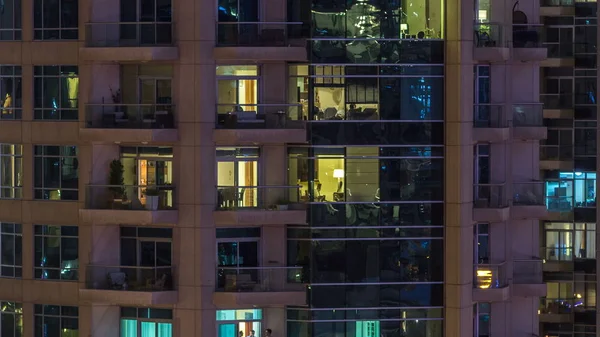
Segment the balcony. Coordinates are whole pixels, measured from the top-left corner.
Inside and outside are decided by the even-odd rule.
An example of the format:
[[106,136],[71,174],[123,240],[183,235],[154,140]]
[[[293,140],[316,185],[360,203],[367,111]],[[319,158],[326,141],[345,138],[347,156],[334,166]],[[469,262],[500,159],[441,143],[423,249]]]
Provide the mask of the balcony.
[[86,268],[85,288],[79,290],[80,299],[87,302],[96,303],[104,303],[112,305],[135,306],[146,306],[178,303],[178,293],[174,287],[174,272],[173,267],[110,266],[88,265]]
[[216,38],[217,44],[213,51],[213,55],[216,59],[225,60],[250,60],[273,61],[288,61],[305,62],[308,60],[307,55],[306,40],[302,38],[302,30],[303,24],[300,22],[218,22],[216,29]]
[[572,323],[573,315],[575,307],[574,302],[576,301],[572,299],[544,298],[540,299],[539,318],[540,323]]
[[474,61],[500,62],[507,61],[510,57],[510,50],[504,33],[504,29],[503,25],[495,23],[474,23]]
[[479,142],[502,142],[508,140],[509,136],[508,120],[504,111],[504,104],[475,104],[473,107],[473,140]]
[[500,264],[478,264],[474,265],[475,272],[473,284],[474,286],[472,297],[473,301],[488,302],[499,302],[508,300],[510,294],[506,274],[506,266],[505,262]]
[[555,33],[546,28],[547,32],[545,38],[547,39],[542,43],[547,49],[548,58],[540,63],[542,67],[574,67],[574,45],[572,36],[564,37],[561,40],[560,32]]
[[306,123],[303,119],[304,114],[302,104],[242,104],[238,105],[226,104],[217,104],[216,129],[213,134],[215,143],[227,145],[303,143],[307,141]]
[[175,207],[175,187],[171,185],[148,186],[116,185],[88,185],[86,191],[85,208],[80,210],[80,219],[86,223],[97,224],[154,224],[174,224],[178,222],[178,212]]
[[532,181],[528,182],[513,183],[513,200],[511,210],[511,217],[514,219],[544,219],[547,215],[547,209],[545,204],[544,183],[537,181]]
[[84,141],[95,142],[106,142],[113,143],[117,141],[129,143],[140,143],[149,142],[171,143],[178,141],[178,131],[175,127],[174,120],[174,105],[138,104],[88,104],[86,107],[86,113],[85,128],[80,128],[80,136]]
[[265,225],[306,224],[307,218],[306,205],[302,200],[300,194],[301,186],[217,186],[217,207],[213,214],[216,225],[238,225],[243,226],[260,224]]
[[540,6],[540,16],[574,16],[575,14],[574,0],[542,0]]
[[574,270],[574,252],[572,247],[563,247],[553,246],[551,247],[544,247],[540,248],[540,254],[543,258],[543,272],[565,272],[572,273]]
[[513,59],[520,61],[540,61],[547,58],[547,48],[542,43],[543,40],[544,26],[540,24],[512,24],[512,35]]
[[547,170],[554,170],[571,171],[574,169],[573,154],[573,145],[554,145],[540,144],[540,169]]
[[522,103],[520,104],[513,104],[512,108],[513,126],[513,136],[515,139],[530,140],[541,140],[547,138],[547,129],[543,123],[543,112],[541,103]]
[[507,199],[505,184],[501,183],[502,184],[478,184],[474,185],[474,190],[473,219],[476,221],[480,221],[492,223],[495,222],[503,222],[509,219],[508,197]]
[[563,119],[572,119],[574,116],[574,94],[555,94],[543,93],[545,94],[540,94],[540,98],[543,104],[543,112],[544,118]]
[[213,303],[218,307],[229,307],[239,305],[248,305],[260,307],[265,306],[302,306],[307,304],[307,297],[303,267],[219,267],[217,270],[217,283],[213,299]]
[[514,296],[527,297],[541,297],[546,296],[546,285],[543,281],[543,274],[542,265],[543,263],[541,259],[532,259],[530,260],[517,260],[513,261],[513,278],[512,293]]
[[95,22],[86,24],[86,36],[85,47],[80,48],[80,57],[85,60],[97,61],[120,62],[161,61],[170,61],[178,59],[178,49],[174,43],[174,24],[169,22]]

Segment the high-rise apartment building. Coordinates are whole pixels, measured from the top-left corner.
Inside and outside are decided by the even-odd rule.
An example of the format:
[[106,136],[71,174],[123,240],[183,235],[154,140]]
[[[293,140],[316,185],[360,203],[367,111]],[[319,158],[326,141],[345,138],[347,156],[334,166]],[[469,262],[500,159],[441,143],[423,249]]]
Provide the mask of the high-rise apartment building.
[[[595,239],[580,239],[594,230],[588,219],[578,218],[578,202],[595,207],[595,140],[580,151],[594,156],[588,167],[553,162],[557,182],[543,182],[539,153],[563,153],[563,130],[552,130],[552,123],[577,116],[577,109],[548,108],[579,89],[569,61],[555,58],[543,38],[545,20],[562,22],[562,7],[545,16],[537,2],[426,0],[4,0],[0,5],[0,329],[1,337],[186,337],[190,336],[245,337],[410,337],[539,336],[540,321],[558,303],[575,303],[563,287],[564,275],[541,277],[555,259],[560,272],[564,254],[595,254]],[[553,207],[565,207],[569,195],[572,222],[543,222]],[[588,109],[580,127],[586,135],[595,131],[595,114]],[[560,57],[565,44],[561,27],[555,44]],[[563,187],[563,171],[571,175],[571,195]],[[565,243],[570,234],[561,225],[575,227],[575,243]],[[571,83],[560,72],[570,67]],[[540,255],[540,236],[548,249]]]
[[552,337],[557,336],[589,337],[598,335],[597,326],[597,243],[598,237],[596,233],[597,211],[596,202],[598,157],[597,152],[597,59],[598,34],[596,2],[545,1],[540,10],[541,20],[546,28],[546,43],[548,50],[548,59],[542,62],[540,72],[541,83],[540,92],[544,107],[544,116],[548,134],[546,140],[541,143],[540,166],[545,184],[548,215],[540,224],[540,235],[541,256],[545,261],[543,268],[545,281],[547,285],[547,296],[541,301],[540,316],[540,335]]

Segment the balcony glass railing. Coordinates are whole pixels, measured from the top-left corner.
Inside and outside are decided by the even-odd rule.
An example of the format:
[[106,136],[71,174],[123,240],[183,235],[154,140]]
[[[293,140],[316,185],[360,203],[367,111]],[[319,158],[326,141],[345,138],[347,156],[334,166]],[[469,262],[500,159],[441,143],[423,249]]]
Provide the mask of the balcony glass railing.
[[504,183],[500,184],[478,184],[474,185],[474,208],[502,208],[507,206],[507,199],[505,189],[505,184]]
[[171,22],[100,22],[96,23],[86,23],[86,47],[142,47],[165,46],[172,46],[174,42],[173,34],[175,25]]
[[174,290],[174,285],[173,278],[173,266],[155,267],[125,266],[110,266],[88,265],[86,268],[86,279],[85,283],[86,289],[110,290],[133,291],[143,291],[147,292],[160,291],[169,291]]
[[476,288],[485,289],[502,288],[506,286],[507,284],[506,266],[504,262],[500,264],[475,264],[474,287]]
[[292,43],[291,39],[301,37],[303,22],[217,22],[217,46],[265,46],[269,47],[278,46],[288,46]]
[[138,104],[88,104],[86,107],[86,128],[128,129],[169,129],[174,128],[174,120],[173,115],[174,105]]
[[91,209],[137,210],[169,210],[174,209],[175,186],[171,185],[106,185],[88,185],[86,192],[86,208]]
[[300,129],[304,128],[303,109],[301,104],[217,104],[217,116],[216,120],[218,128],[233,129]]
[[570,6],[574,6],[574,0],[542,0],[541,2],[541,6],[544,7],[557,7],[566,6],[564,7]]
[[546,204],[548,211],[553,212],[573,212],[573,196],[546,196]]
[[543,273],[542,269],[543,261],[540,259],[533,259],[529,260],[517,260],[513,261],[513,284],[538,284],[543,283]]
[[473,108],[473,124],[475,128],[504,128],[508,127],[508,121],[504,112],[504,104],[475,104]]
[[227,210],[243,208],[252,209],[258,209],[287,210],[291,204],[295,205],[304,202],[300,193],[301,186],[217,186],[217,210]]
[[541,314],[570,314],[574,312],[575,307],[574,303],[575,303],[574,299],[569,299],[547,298],[540,298],[540,306],[539,310]]
[[513,183],[513,205],[518,206],[541,206],[545,205],[544,182],[533,181],[529,182]]
[[482,48],[500,48],[507,47],[505,38],[504,33],[504,29],[503,25],[496,23],[474,23],[474,41],[475,47]]
[[572,109],[573,105],[574,95],[572,94],[555,94],[543,93],[545,94],[540,94],[540,98],[543,104],[543,109]]
[[512,108],[513,114],[513,126],[518,127],[543,127],[543,105],[540,103],[521,103],[519,104],[513,104]]
[[542,42],[543,40],[544,26],[540,24],[512,24],[512,44],[513,48],[543,48]]
[[547,262],[552,261],[573,261],[574,257],[573,252],[574,254],[574,249],[571,247],[559,247],[553,246],[555,247],[542,247],[540,252],[543,257]]
[[307,268],[299,267],[218,267],[216,273],[217,280],[216,291],[219,292],[270,292],[293,291],[302,291],[304,288],[303,283],[307,283]]
[[573,145],[540,145],[540,160],[552,160],[565,161],[569,161],[573,159]]

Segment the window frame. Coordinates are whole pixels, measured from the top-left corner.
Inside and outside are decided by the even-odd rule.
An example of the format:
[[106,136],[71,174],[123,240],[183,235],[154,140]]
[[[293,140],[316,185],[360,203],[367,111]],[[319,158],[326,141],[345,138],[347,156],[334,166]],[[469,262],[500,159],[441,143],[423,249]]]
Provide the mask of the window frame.
[[[40,121],[44,121],[48,120],[53,121],[61,120],[68,121],[75,121],[79,120],[79,65],[34,65],[33,84],[34,106],[33,105],[34,116],[33,120]],[[45,99],[46,87],[44,79],[58,79],[59,81],[57,90],[58,94],[55,101],[58,106],[46,107]],[[68,99],[68,92],[64,92],[61,82],[62,79],[77,79],[77,97],[74,99]],[[46,111],[54,111],[58,114],[57,118],[45,118]],[[75,107],[62,107],[63,101],[75,101]],[[71,68],[76,71],[76,75],[64,75],[65,70]],[[36,89],[38,80],[41,80],[41,93]],[[58,71],[48,71],[49,67],[55,67]],[[69,116],[63,117],[67,113],[73,114],[74,118]],[[57,75],[51,74],[46,75],[47,72],[53,73],[57,72]]]
[[[79,26],[78,28],[80,6],[78,0],[58,0],[58,19],[57,17],[58,27],[45,27],[45,16],[44,9],[45,5],[44,2],[49,0],[35,0],[32,6],[33,14],[33,27],[34,41],[50,41],[73,40],[78,40],[79,36]],[[72,27],[63,27],[63,24],[65,12],[63,10],[64,2],[69,1],[75,4],[76,7],[74,12],[76,16],[75,20],[75,25]],[[63,37],[64,32],[76,33],[70,37]],[[58,34],[58,37],[50,35],[46,37],[46,32],[54,32]]]
[[[173,313],[171,309],[161,309],[145,308],[129,307],[129,309],[136,309],[136,317],[127,316],[123,316],[123,307],[121,307],[119,321],[119,333],[120,337],[125,337],[121,335],[123,326],[123,320],[136,321],[136,337],[148,337],[146,336],[142,336],[141,325],[142,323],[147,322],[155,323],[156,332],[154,336],[159,336],[158,329],[158,324],[162,323],[166,323],[171,325],[171,334],[173,331],[173,323],[174,325]],[[140,310],[152,310],[171,311],[171,319],[165,318],[156,318],[140,317]],[[126,337],[132,337],[131,335]]]
[[[63,239],[75,239],[77,243],[77,256],[79,259],[79,230],[78,226],[57,225],[48,225],[34,224],[33,239],[34,237],[34,264],[33,271],[34,273],[33,278],[37,280],[62,281],[67,282],[77,282],[79,279],[79,265],[74,268],[68,268],[68,270],[74,272],[74,277],[63,279],[62,276],[63,275],[62,270],[67,268],[62,268],[63,262]],[[60,267],[38,267],[38,261],[36,261],[36,256],[38,251],[37,242],[37,238],[41,238],[41,255],[45,256],[47,242],[44,238],[58,238],[59,245],[58,246]],[[62,230],[64,227],[75,228],[77,229],[77,236],[67,235],[62,235]],[[44,277],[44,272],[49,270],[54,271],[58,271],[59,275],[59,278],[52,278]],[[59,229],[60,234],[48,234],[50,227]],[[38,228],[41,228],[41,234],[36,233]],[[40,276],[36,276],[38,271],[41,272]]]
[[[0,199],[22,199],[23,186],[22,182],[23,174],[23,144],[16,144],[0,143]],[[11,168],[13,176],[10,180],[15,180],[15,174],[17,183],[13,185],[3,185],[2,182],[4,178],[5,172],[3,163],[6,158],[11,158]],[[4,150],[5,146],[12,146],[13,148],[12,154],[5,154]],[[21,169],[17,171],[17,165]],[[16,163],[20,161],[20,165]]]
[[[78,163],[79,147],[75,145],[34,145],[34,152],[33,156],[34,160],[34,184],[33,188],[34,192],[34,200],[73,201],[78,201],[79,197],[79,168]],[[59,170],[58,187],[46,188],[44,162],[45,158],[59,158]],[[77,188],[62,188],[62,177],[64,165],[64,160],[68,158],[74,159],[74,163],[77,163],[77,168],[75,170],[77,177]],[[61,190],[73,192],[77,192],[77,198],[71,199],[63,199],[60,193],[61,199],[55,199],[45,198],[45,192],[58,191],[60,192]],[[59,147],[59,155],[50,155],[46,154],[48,147]],[[65,154],[65,148],[70,148],[72,146],[75,150],[76,155],[71,155]],[[41,186],[37,186],[36,178],[38,174],[37,169],[43,170],[39,173],[41,177]],[[41,159],[41,167],[37,168],[37,159]],[[41,197],[38,197],[38,191],[41,191]],[[39,155],[37,149],[40,149],[39,154]]]
[[[22,67],[19,65],[0,65],[0,79],[1,83],[0,88],[4,89],[4,79],[10,79],[12,82],[12,90],[8,92],[1,91],[2,95],[0,98],[1,102],[1,112],[0,119],[5,120],[22,120],[22,103],[23,99],[22,94]],[[4,107],[6,100],[6,95],[11,94],[11,100],[8,106]],[[12,74],[4,74],[9,72]],[[1,35],[1,29],[0,31],[0,37]]]
[[[22,225],[18,223],[14,223],[0,222],[0,236],[2,239],[6,236],[12,237],[13,243],[14,254],[13,261],[12,265],[2,263],[3,257],[0,260],[0,277],[5,278],[22,278],[22,273],[23,265],[22,260],[23,256],[22,235]],[[17,264],[17,240],[20,240],[20,264]],[[5,268],[13,268],[13,276],[4,275]],[[4,231],[5,225],[13,225],[13,232]],[[0,252],[3,251],[2,246],[2,241],[0,238]],[[16,273],[18,269],[19,273]]]
[[[45,320],[46,317],[59,318],[59,330],[67,329],[62,327],[64,326],[63,319],[73,319],[77,320],[77,332],[79,332],[79,307],[77,306],[47,305],[49,304],[34,304],[34,336],[40,336],[36,330],[37,325],[37,317],[41,318],[41,324],[42,326],[46,325]],[[58,307],[59,315],[47,314],[43,311],[47,306],[54,307]],[[71,316],[63,314],[63,308],[77,309],[77,316]],[[52,336],[48,335],[47,337],[61,337],[59,336]]]
[[[8,335],[9,336],[3,335],[3,337],[23,337],[23,310],[22,303],[18,302],[8,301],[0,301],[0,317],[3,318],[7,316],[12,316],[14,330],[12,336]],[[10,303],[12,303],[14,309],[11,311],[4,309],[7,308],[11,308]],[[2,331],[2,322],[5,319],[0,319],[0,331]],[[20,319],[20,326],[18,323]],[[20,332],[16,332],[20,329]]]

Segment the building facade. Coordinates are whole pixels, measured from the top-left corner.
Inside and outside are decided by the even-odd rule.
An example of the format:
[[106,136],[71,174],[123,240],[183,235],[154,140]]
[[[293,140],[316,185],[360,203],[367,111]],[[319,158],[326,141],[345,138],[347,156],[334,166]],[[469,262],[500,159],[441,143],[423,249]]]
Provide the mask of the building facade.
[[[595,140],[584,136],[595,132],[595,98],[579,98],[576,78],[569,93],[562,64],[563,33],[560,26],[555,48],[544,20],[563,22],[565,14],[546,15],[538,3],[385,0],[175,0],[130,1],[66,0],[7,0],[0,5],[0,92],[2,103],[0,119],[0,335],[58,337],[285,336],[410,337],[473,336],[536,336],[551,330],[539,319],[555,313],[549,309],[574,299],[546,271],[568,251],[574,258],[576,244],[560,242],[569,224],[577,234],[596,233],[590,218],[578,218],[577,201],[595,209]],[[553,126],[567,118],[568,110],[548,108],[570,95],[587,110],[580,125],[586,142],[580,150],[588,166],[558,166],[550,174],[541,157],[553,150]],[[570,196],[572,220],[545,222]],[[582,58],[581,86],[588,89],[590,61]],[[576,253],[595,258],[590,238]],[[576,190],[569,195],[561,185],[569,179]],[[572,54],[595,54],[595,48],[585,47]],[[561,128],[556,153],[563,154]]]

